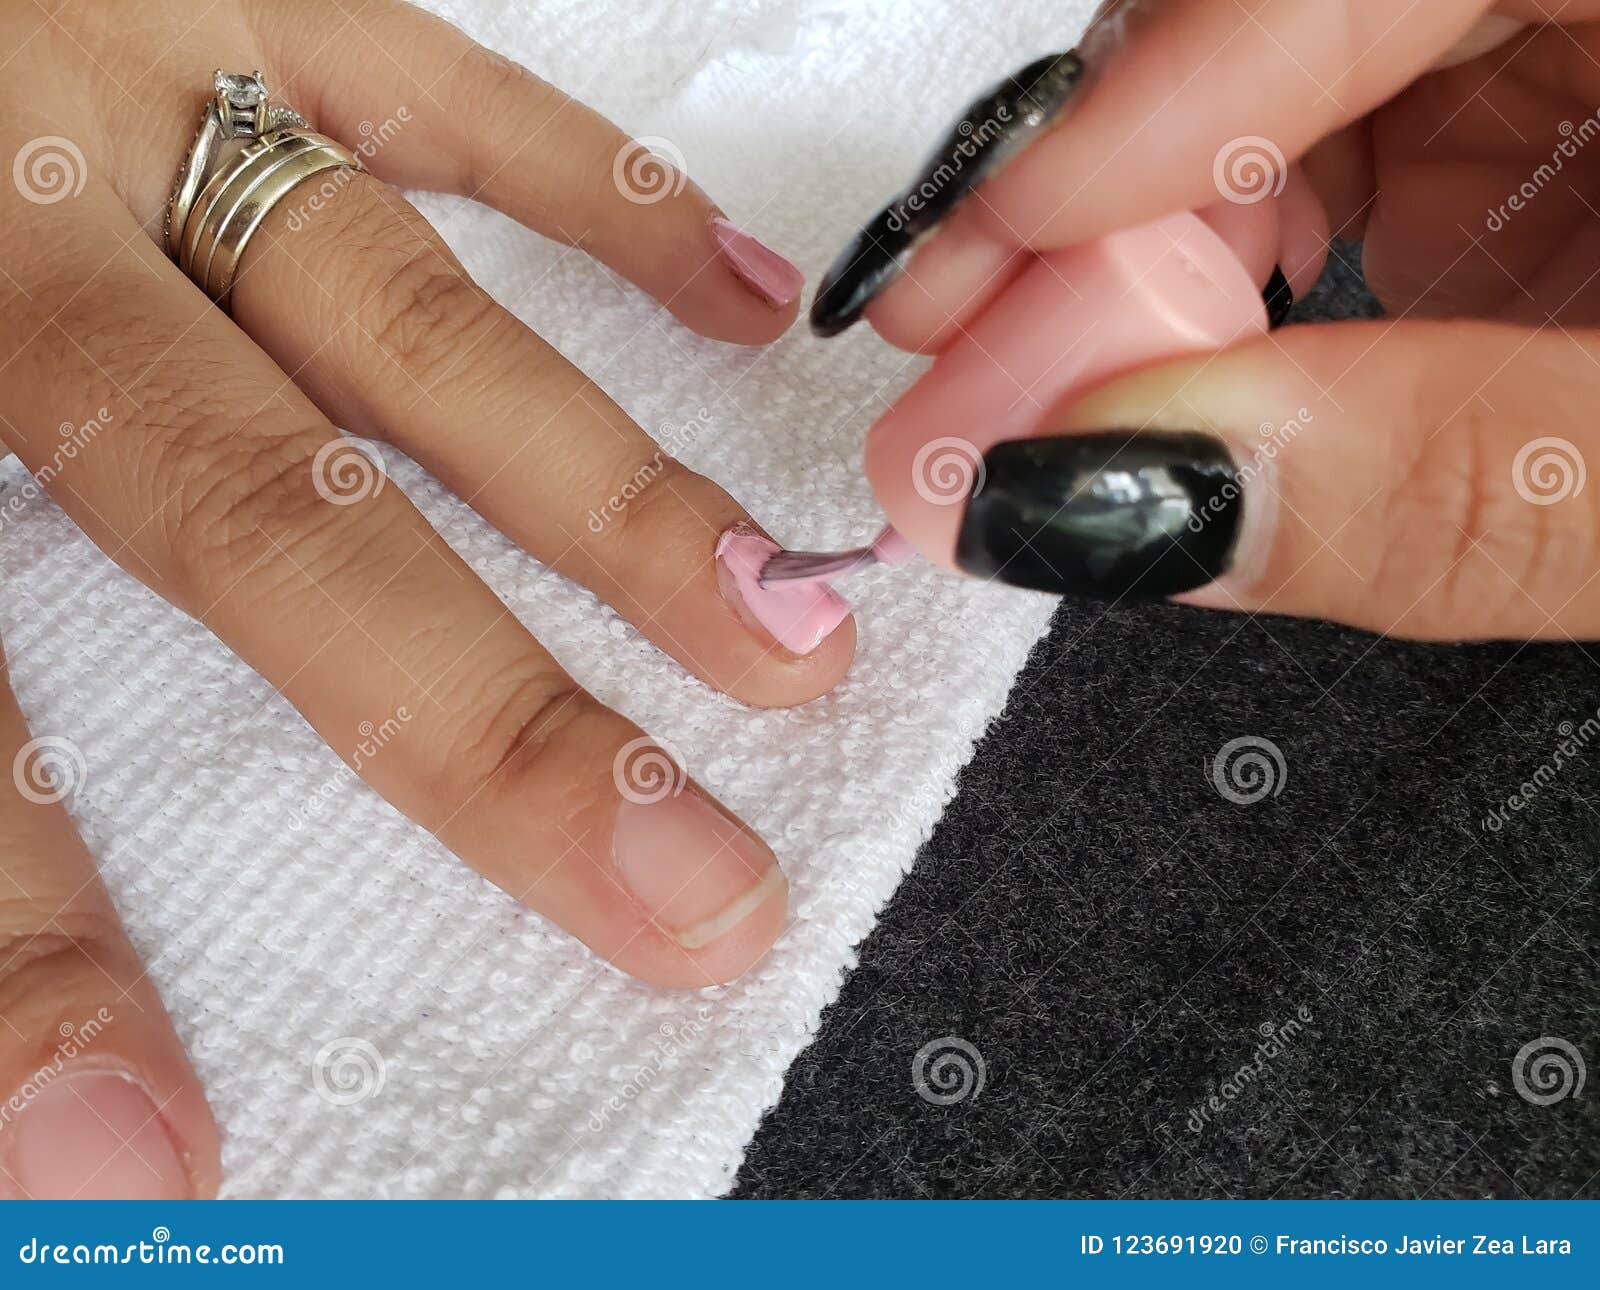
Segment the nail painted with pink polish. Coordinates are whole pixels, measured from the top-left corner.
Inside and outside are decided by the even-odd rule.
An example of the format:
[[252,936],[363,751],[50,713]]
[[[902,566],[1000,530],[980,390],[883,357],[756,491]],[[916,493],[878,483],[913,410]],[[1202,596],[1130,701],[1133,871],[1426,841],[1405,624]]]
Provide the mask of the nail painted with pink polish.
[[131,1075],[116,1069],[79,1070],[53,1081],[18,1113],[14,1121],[0,1136],[0,1159],[6,1171],[0,1175],[0,1190],[11,1189],[35,1199],[186,1199],[193,1195],[193,1184],[178,1148],[151,1095]]
[[712,235],[721,257],[746,286],[775,309],[787,306],[799,297],[804,285],[804,276],[796,265],[723,217],[717,216],[711,220]]
[[748,625],[762,630],[786,650],[798,655],[810,654],[843,623],[850,613],[848,603],[828,585],[820,583],[780,584],[768,587],[761,586],[760,575],[768,560],[781,549],[774,543],[747,528],[735,527],[722,534],[716,549],[719,584],[725,596]]

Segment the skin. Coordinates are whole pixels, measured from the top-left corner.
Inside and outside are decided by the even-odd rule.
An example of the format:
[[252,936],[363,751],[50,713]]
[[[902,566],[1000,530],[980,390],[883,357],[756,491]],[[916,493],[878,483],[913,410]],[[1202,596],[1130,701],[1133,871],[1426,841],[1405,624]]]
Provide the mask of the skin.
[[[1423,639],[1591,639],[1600,634],[1600,582],[1594,579],[1600,493],[1592,485],[1538,505],[1517,456],[1535,439],[1559,437],[1566,461],[1600,462],[1592,411],[1600,391],[1600,153],[1571,134],[1577,153],[1495,231],[1487,218],[1537,173],[1600,100],[1600,2],[1449,0],[1392,7],[1346,0],[1136,0],[1107,6],[1084,42],[1091,74],[1067,118],[987,184],[916,254],[905,277],[873,304],[867,318],[889,341],[909,349],[935,351],[1003,296],[1031,255],[1184,209],[1202,210],[1262,283],[1275,257],[1302,295],[1323,268],[1327,232],[1365,241],[1363,268],[1391,316],[1385,321],[1295,327],[1213,354],[1143,370],[1053,410],[1039,433],[1121,429],[1202,430],[1224,438],[1242,462],[1258,461],[1262,427],[1299,426],[1246,492],[1246,530],[1233,573],[1185,599],[1210,607],[1326,618],[1379,632]],[[1212,167],[1220,151],[1246,135],[1270,138],[1288,165],[1279,197],[1219,209]]]
[[[753,346],[772,341],[792,324],[799,300],[776,307],[717,255],[711,200],[691,183],[653,205],[628,201],[610,177],[629,140],[591,111],[437,19],[393,0],[248,0],[199,7],[187,0],[0,0],[0,111],[7,157],[43,135],[69,138],[84,155],[82,192],[47,205],[0,184],[7,234],[0,262],[0,439],[34,472],[51,463],[60,425],[108,412],[111,429],[59,470],[50,492],[111,559],[210,628],[281,691],[368,783],[488,878],[640,979],[686,989],[734,979],[761,958],[785,923],[785,885],[768,876],[758,905],[734,926],[675,940],[623,886],[606,849],[619,803],[616,767],[643,732],[580,689],[392,485],[353,505],[332,504],[315,487],[313,461],[343,428],[392,443],[436,474],[536,559],[587,586],[701,679],[752,705],[797,705],[827,692],[846,671],[855,643],[850,621],[803,659],[777,646],[723,598],[712,558],[719,533],[752,519],[716,484],[656,456],[656,445],[602,392],[478,287],[396,186],[462,193],[596,257],[706,337]],[[35,803],[0,781],[0,1090],[16,1089],[50,1059],[65,1024],[113,1003],[118,1021],[96,1040],[95,1059],[142,1083],[174,1139],[188,1177],[178,1194],[210,1195],[218,1183],[217,1134],[200,1087],[64,809]],[[404,107],[411,118],[303,228],[290,232],[288,202],[274,211],[245,255],[230,322],[157,249],[164,206],[217,68],[262,70],[276,98],[350,146]],[[620,520],[593,534],[585,518],[649,466],[655,478]],[[357,759],[359,728],[404,708],[412,718],[381,756]],[[8,762],[29,740],[23,714],[0,686],[0,757]],[[0,1131],[0,1193],[27,1190],[5,1166],[8,1138]],[[749,832],[720,858],[771,853]]]

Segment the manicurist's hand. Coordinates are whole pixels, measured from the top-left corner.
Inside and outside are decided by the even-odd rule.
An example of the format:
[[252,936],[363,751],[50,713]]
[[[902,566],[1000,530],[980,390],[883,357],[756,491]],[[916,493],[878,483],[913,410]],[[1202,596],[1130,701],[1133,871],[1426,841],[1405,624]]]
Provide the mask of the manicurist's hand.
[[[1082,45],[1082,76],[1061,96],[1035,67],[1010,90],[1029,93],[1048,121],[917,239],[875,238],[908,266],[866,297],[865,316],[887,339],[909,349],[946,352],[1003,310],[1036,257],[1193,210],[1222,238],[1275,311],[1316,281],[1330,234],[1364,241],[1364,272],[1390,314],[1385,321],[1235,331],[1225,349],[1138,370],[1038,412],[1031,442],[999,445],[971,464],[972,501],[946,511],[956,561],[986,577],[1108,599],[1177,594],[1202,605],[1323,617],[1383,632],[1430,639],[1600,636],[1600,583],[1594,580],[1599,490],[1584,483],[1600,452],[1593,414],[1600,388],[1600,3],[1452,0],[1397,6],[1345,0],[1150,0],[1108,6]],[[961,395],[938,365],[869,438],[868,463],[880,493],[897,489],[916,449],[962,432],[919,411],[954,407]],[[1119,298],[1084,299],[1083,335],[1122,309]],[[834,305],[862,307],[831,283]]]
[[[113,561],[204,623],[279,689],[369,784],[489,879],[626,971],[653,983],[694,988],[734,978],[759,960],[784,924],[786,885],[771,849],[695,785],[632,723],[588,696],[335,426],[388,441],[422,463],[539,561],[586,585],[703,681],[753,705],[795,705],[828,691],[850,662],[855,632],[843,611],[780,646],[714,562],[720,534],[752,521],[720,487],[672,462],[608,397],[475,284],[395,185],[469,195],[602,260],[699,333],[736,344],[769,343],[795,318],[799,273],[590,110],[423,12],[398,2],[124,0],[0,0],[0,117],[10,180],[0,186],[0,436]],[[18,769],[0,796],[0,1193],[21,1196],[201,1196],[218,1183],[217,1139],[199,1086],[50,783],[27,777],[38,755],[7,690],[0,693],[0,762]],[[356,152],[366,168],[325,170],[272,207],[246,245],[225,313],[167,256],[164,212],[221,67],[247,120],[251,71],[312,130]],[[395,729],[374,752],[362,733]]]

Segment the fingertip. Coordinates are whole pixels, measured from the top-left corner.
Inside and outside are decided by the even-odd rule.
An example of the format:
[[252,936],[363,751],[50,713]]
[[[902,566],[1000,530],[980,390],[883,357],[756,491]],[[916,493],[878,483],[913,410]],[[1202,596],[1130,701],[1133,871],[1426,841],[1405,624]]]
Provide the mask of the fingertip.
[[766,664],[751,676],[748,684],[738,687],[742,692],[734,695],[755,707],[780,709],[799,706],[825,696],[840,684],[853,662],[858,642],[857,625],[853,613],[847,612],[832,632],[809,654],[797,655],[778,649],[768,653]]
[[739,522],[718,538],[715,554],[717,588],[734,635],[721,688],[734,697],[759,707],[789,707],[808,702],[828,692],[841,680],[853,659],[857,638],[854,618],[844,597],[826,583],[802,583],[763,587],[760,574],[768,559],[781,548],[752,524]]
[[774,852],[754,830],[696,785],[690,785],[674,793],[632,797],[625,791],[617,809],[612,836],[613,862],[622,886],[648,921],[641,934],[628,937],[613,958],[619,967],[652,984],[691,989],[723,984],[744,974],[763,958],[786,925],[788,882]]
[[674,989],[697,990],[731,983],[749,974],[763,962],[788,925],[789,886],[786,879],[776,884],[748,916],[707,943],[692,947],[667,939],[652,947],[652,952],[630,968],[630,973],[652,984]]
[[655,291],[674,316],[693,330],[711,339],[751,346],[767,345],[786,333],[800,313],[805,284],[803,272],[791,260],[748,229],[742,227],[707,203],[694,229],[695,248],[684,256],[683,271]]
[[1029,261],[1029,253],[987,231],[971,204],[960,208],[914,252],[902,273],[867,307],[864,317],[885,342],[910,353],[934,354],[969,320],[978,314],[1018,276]]
[[1330,230],[1328,213],[1304,169],[1298,166],[1291,169],[1285,190],[1278,200],[1280,237],[1279,262],[1296,299],[1309,295],[1319,281],[1329,256]]

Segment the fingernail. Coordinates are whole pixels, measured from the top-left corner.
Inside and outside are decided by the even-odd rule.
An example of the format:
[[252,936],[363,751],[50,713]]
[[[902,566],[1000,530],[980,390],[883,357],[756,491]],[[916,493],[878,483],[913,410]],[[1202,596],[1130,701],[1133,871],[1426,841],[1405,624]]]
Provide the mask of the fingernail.
[[745,285],[773,307],[785,307],[799,297],[804,285],[804,277],[798,267],[752,235],[743,231],[723,217],[717,216],[711,222],[713,237],[722,258]]
[[686,949],[697,950],[730,933],[770,901],[783,898],[787,884],[773,854],[760,839],[690,788],[666,796],[624,797],[617,810],[613,834],[613,855],[620,877],[653,921]]
[[817,336],[836,335],[857,321],[871,301],[899,275],[917,240],[937,227],[978,184],[990,177],[1053,120],[1070,99],[1084,69],[1076,51],[1046,55],[1018,70],[970,103],[931,154],[915,179],[857,232],[821,280],[811,308],[810,323]]
[[956,561],[967,573],[1021,587],[1104,600],[1164,598],[1211,583],[1230,569],[1243,512],[1241,481],[1222,441],[1201,433],[1111,432],[1004,442],[990,449],[967,507],[958,539]]
[[182,1158],[152,1098],[133,1077],[112,1069],[75,1072],[46,1084],[0,1132],[1,1189],[10,1188],[35,1199],[183,1199],[192,1196],[192,1183]]
[[1295,303],[1295,298],[1290,284],[1280,265],[1275,265],[1271,276],[1263,292],[1263,297],[1267,308],[1270,326],[1275,329],[1283,325]]
[[848,602],[824,583],[795,583],[762,587],[759,577],[768,560],[780,550],[777,544],[746,527],[737,526],[721,534],[715,553],[721,592],[746,625],[761,632],[791,653],[804,656],[815,650],[850,616]]

